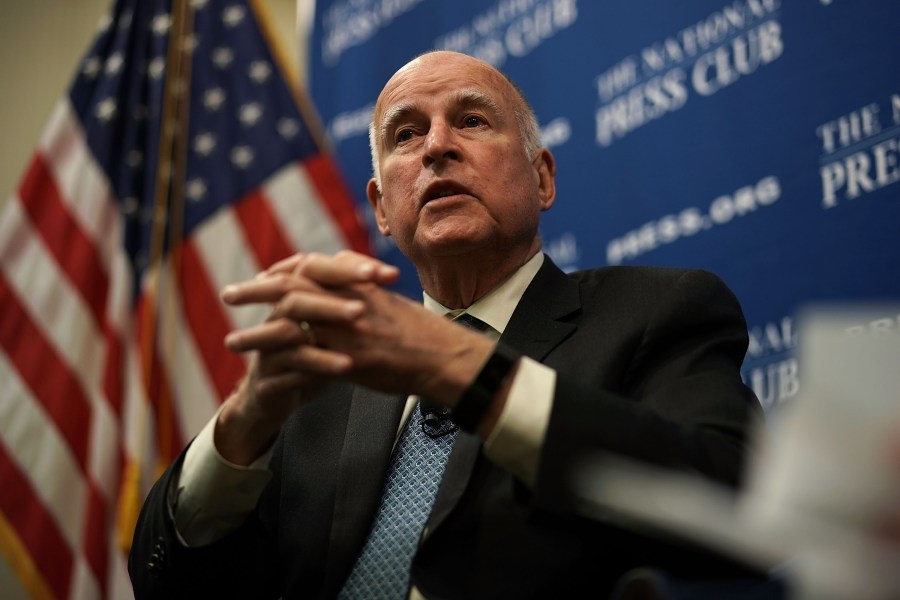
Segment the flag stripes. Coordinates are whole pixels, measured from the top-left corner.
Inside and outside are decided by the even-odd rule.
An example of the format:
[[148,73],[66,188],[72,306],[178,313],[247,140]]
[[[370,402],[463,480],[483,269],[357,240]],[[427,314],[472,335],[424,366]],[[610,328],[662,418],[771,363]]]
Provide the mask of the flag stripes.
[[54,345],[47,341],[7,282],[0,278],[0,301],[5,307],[0,322],[0,335],[5,345],[16,349],[16,353],[9,356],[16,370],[61,435],[73,457],[78,470],[86,474],[88,459],[89,426],[92,420],[90,402],[84,393],[75,375],[70,371]]
[[92,312],[96,323],[102,323],[108,283],[107,277],[96,254],[96,250],[90,239],[82,231],[67,210],[55,182],[42,158],[39,154],[32,162],[19,191],[19,197],[28,200],[22,205],[47,247],[69,279],[79,287],[78,292]]
[[[238,227],[243,234],[242,238],[249,243],[247,249],[251,251],[258,264],[264,264],[266,257],[277,256],[284,258],[291,254],[291,249],[297,247],[289,241],[279,225],[278,216],[271,210],[264,190],[258,190],[249,194],[234,205],[234,215],[238,221],[228,224]],[[311,210],[319,210],[317,205]]]
[[[346,248],[369,252],[368,236],[337,169],[319,147],[266,43],[252,2],[238,0],[115,0],[67,95],[58,102],[17,189],[0,218],[0,390],[0,551],[33,598],[119,599],[132,597],[125,566],[135,510],[159,472],[210,419],[241,377],[247,361],[223,348],[227,332],[263,321],[266,307],[227,307],[218,300],[221,287],[249,277],[296,251],[334,252]],[[176,81],[173,59],[191,80]],[[167,113],[181,114],[178,124],[162,121]],[[191,91],[179,99],[177,89]]]
[[[223,342],[225,335],[233,328],[218,300],[218,290],[207,275],[201,256],[192,242],[187,242],[182,253],[183,267],[181,283],[184,312],[182,317],[187,330],[193,333],[193,338],[197,343],[196,353],[202,358],[203,364],[201,371],[209,374],[212,393],[210,399],[225,398],[232,392],[238,376],[242,373],[246,365],[242,357],[227,350]],[[186,373],[186,379],[194,379],[191,373]],[[190,431],[199,431],[194,423]],[[215,408],[215,402],[209,406]],[[207,416],[212,413],[204,411]]]
[[[34,571],[28,574],[32,578],[39,578],[38,586],[48,588],[53,597],[63,598],[67,596],[74,561],[71,547],[56,525],[55,520],[39,497],[35,495],[29,483],[29,479],[17,466],[1,445],[0,447],[0,476],[8,488],[17,490],[15,494],[5,493],[0,495],[0,508],[6,520],[12,524],[12,537],[21,547],[34,564]],[[20,578],[24,580],[26,574],[19,572]],[[22,559],[12,561],[15,566]],[[6,547],[7,552],[16,548]]]

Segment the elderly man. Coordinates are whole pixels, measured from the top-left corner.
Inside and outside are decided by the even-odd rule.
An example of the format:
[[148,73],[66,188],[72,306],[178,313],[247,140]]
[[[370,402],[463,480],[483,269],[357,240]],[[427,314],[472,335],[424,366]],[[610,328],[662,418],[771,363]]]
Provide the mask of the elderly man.
[[266,323],[230,334],[225,342],[233,351],[254,353],[249,372],[218,414],[154,487],[141,514],[129,567],[137,598],[213,597],[218,598],[567,598],[587,588],[593,597],[607,598],[625,572],[650,565],[682,577],[721,577],[746,574],[739,566],[672,541],[642,536],[609,519],[583,515],[572,493],[575,466],[603,451],[697,473],[734,485],[739,484],[749,425],[760,416],[758,401],[742,383],[739,368],[747,346],[746,327],[738,301],[714,275],[696,270],[614,266],[565,275],[540,251],[539,218],[555,201],[555,158],[540,145],[535,115],[517,87],[490,65],[460,53],[436,52],[421,55],[394,73],[377,100],[371,131],[374,176],[366,189],[380,230],[415,264],[424,292],[424,306],[388,290],[397,269],[354,253],[292,256],[255,279],[225,288],[222,299],[232,304],[267,303],[275,306]]

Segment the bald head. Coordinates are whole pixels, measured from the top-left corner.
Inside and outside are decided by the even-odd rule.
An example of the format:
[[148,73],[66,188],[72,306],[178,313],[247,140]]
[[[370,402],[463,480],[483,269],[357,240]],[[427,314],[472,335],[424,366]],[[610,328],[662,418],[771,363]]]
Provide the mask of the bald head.
[[399,82],[410,77],[428,78],[433,67],[437,65],[457,67],[487,74],[499,93],[507,95],[514,110],[514,116],[527,156],[532,157],[541,146],[539,126],[533,109],[518,86],[505,74],[486,62],[462,53],[442,50],[435,50],[421,54],[401,67],[387,82],[378,97],[369,130],[369,138],[373,175],[379,190],[381,189],[380,166],[381,147],[386,129],[393,115],[403,110],[402,106],[395,106],[389,111],[385,113],[385,103]]

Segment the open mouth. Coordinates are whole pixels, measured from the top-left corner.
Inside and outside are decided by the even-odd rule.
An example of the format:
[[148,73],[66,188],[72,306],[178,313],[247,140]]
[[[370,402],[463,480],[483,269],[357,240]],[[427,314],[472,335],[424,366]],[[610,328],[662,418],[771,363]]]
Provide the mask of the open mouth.
[[434,183],[428,186],[424,195],[424,204],[447,197],[462,195],[471,195],[471,192],[463,186],[450,182],[442,182],[440,183]]

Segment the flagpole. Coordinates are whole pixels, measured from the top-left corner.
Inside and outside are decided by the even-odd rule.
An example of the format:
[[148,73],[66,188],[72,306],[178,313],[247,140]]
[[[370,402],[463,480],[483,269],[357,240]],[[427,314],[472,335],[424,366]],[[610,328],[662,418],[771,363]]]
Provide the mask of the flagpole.
[[[177,72],[171,82],[167,81],[166,95],[174,97],[173,119],[163,125],[171,132],[171,154],[175,156],[167,187],[170,197],[168,227],[168,260],[170,277],[159,279],[173,289],[162,297],[177,298],[182,281],[182,245],[184,229],[184,206],[190,101],[192,54],[190,36],[193,32],[193,10],[188,0],[175,0],[178,10],[173,25],[173,36],[170,40],[170,49],[175,48],[169,57],[177,63]],[[160,451],[157,456],[156,475],[160,475],[174,458],[166,452],[171,447],[174,434],[170,426],[174,399],[167,393],[168,402],[160,403],[160,409],[165,411],[157,420],[165,424],[165,428],[161,428]],[[168,312],[178,309],[167,302],[158,303],[158,327],[162,332],[160,345],[164,354],[171,355],[175,352],[174,342],[177,320],[175,315]],[[165,252],[159,257],[161,273],[166,272],[162,267],[165,257]],[[167,87],[171,83],[171,92]]]
[[318,113],[304,87],[299,80],[299,76],[296,69],[289,68],[292,63],[287,57],[283,42],[275,32],[270,12],[264,0],[249,0],[249,4],[255,15],[261,31],[272,53],[276,65],[287,85],[316,145],[320,151],[330,150],[325,130]]
[[[124,470],[117,514],[117,542],[124,551],[129,552],[142,501],[142,475],[149,420],[146,413],[152,404],[152,379],[159,328],[174,326],[173,319],[163,319],[166,296],[163,289],[166,284],[177,286],[180,267],[180,244],[183,225],[183,181],[185,171],[190,90],[190,51],[186,46],[186,33],[192,30],[192,9],[188,0],[174,0],[168,45],[158,160],[157,164],[150,253],[147,269],[146,307],[142,314],[141,356],[143,385],[147,395],[147,402],[140,405],[144,413],[138,433],[140,442],[136,445],[136,455]],[[171,429],[172,401],[169,391],[160,381],[155,423],[159,450],[153,476],[158,476],[171,459],[166,451],[171,447],[174,434]],[[167,228],[170,238],[169,243],[173,276],[171,281],[163,281],[166,271],[164,267]],[[168,227],[170,197],[172,218]],[[161,336],[170,339],[174,336]]]

